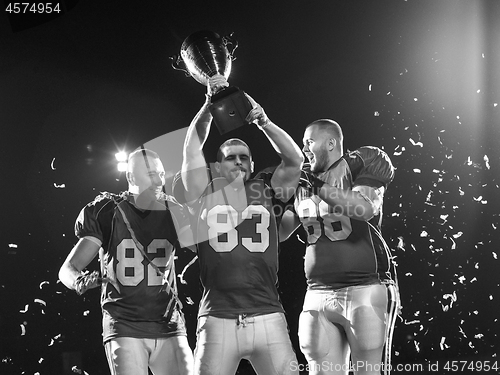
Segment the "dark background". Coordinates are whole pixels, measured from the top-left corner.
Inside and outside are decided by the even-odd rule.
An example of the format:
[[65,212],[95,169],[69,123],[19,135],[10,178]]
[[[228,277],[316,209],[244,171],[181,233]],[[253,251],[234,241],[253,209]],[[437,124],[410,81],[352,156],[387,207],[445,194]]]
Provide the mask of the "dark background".
[[[126,188],[124,176],[117,172],[114,154],[120,150],[129,151],[160,136],[187,127],[204,100],[205,87],[170,67],[169,57],[178,53],[183,40],[194,31],[209,29],[225,36],[233,31],[239,45],[229,81],[252,95],[265,109],[270,118],[286,130],[300,145],[304,126],[317,118],[334,118],[344,127],[346,149],[372,144],[387,151],[398,171],[386,195],[383,230],[398,262],[403,306],[402,319],[397,322],[393,345],[393,364],[424,364],[454,360],[498,361],[499,259],[500,88],[500,1],[433,0],[253,1],[76,1],[60,1],[60,15],[26,14],[11,15],[2,7],[0,17],[1,230],[0,235],[0,374],[65,374],[74,365],[92,375],[109,374],[101,342],[99,295],[96,289],[80,297],[57,281],[57,270],[76,241],[72,227],[80,209],[102,190],[120,191]],[[295,237],[285,242],[281,250],[280,289],[299,360],[305,362],[297,346],[297,321],[305,289],[302,264],[304,246]],[[227,135],[244,138],[253,150],[257,171],[280,161],[262,133],[252,126]],[[186,304],[190,343],[194,344],[195,314],[199,295],[194,264],[185,273],[188,283],[181,285],[182,299],[192,298],[194,304]],[[214,129],[207,144],[206,155],[212,155],[223,139]],[[183,252],[179,255],[178,274],[192,256]],[[178,139],[169,151],[172,160],[178,158]],[[242,363],[239,374],[253,374],[247,363]]]

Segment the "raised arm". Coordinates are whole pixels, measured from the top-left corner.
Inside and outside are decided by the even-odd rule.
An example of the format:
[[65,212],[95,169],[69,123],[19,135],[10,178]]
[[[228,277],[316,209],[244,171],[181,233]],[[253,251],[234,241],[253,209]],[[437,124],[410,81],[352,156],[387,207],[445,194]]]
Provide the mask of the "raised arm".
[[269,120],[263,109],[254,99],[247,95],[253,107],[246,119],[250,122],[255,122],[265,134],[276,151],[281,158],[281,162],[276,169],[271,179],[271,184],[275,192],[277,197],[283,201],[288,201],[295,193],[300,177],[304,157],[299,147],[293,140],[288,133]]
[[208,107],[210,103],[209,97],[220,88],[228,85],[226,79],[221,75],[215,75],[209,79],[207,99],[192,121],[188,129],[185,140],[183,150],[183,159],[181,173],[182,181],[186,191],[186,199],[188,202],[198,199],[202,194],[209,182],[209,178],[207,172],[207,164],[202,151],[204,145],[208,137],[212,120]]

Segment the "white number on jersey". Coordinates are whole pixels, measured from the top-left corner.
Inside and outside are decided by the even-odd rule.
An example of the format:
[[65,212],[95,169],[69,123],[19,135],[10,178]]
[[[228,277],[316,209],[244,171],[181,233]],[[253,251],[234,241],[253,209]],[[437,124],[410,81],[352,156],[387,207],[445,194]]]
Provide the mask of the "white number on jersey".
[[[143,263],[144,257],[132,239],[123,239],[117,247],[116,258],[117,256],[116,274],[117,278],[122,285],[127,286],[137,286],[143,280],[146,274],[147,280],[147,286],[157,286],[162,285],[162,275],[157,275],[156,271],[148,261],[146,265]],[[166,267],[173,247],[166,239],[154,239],[147,247],[146,254],[157,254],[159,249],[165,249],[165,256],[153,258],[152,262],[161,269],[161,267]]]
[[333,212],[329,212],[329,208],[328,204],[321,200],[318,205],[311,199],[303,199],[298,206],[298,214],[301,221],[308,234],[308,243],[311,244],[316,243],[319,238],[324,235],[332,241],[346,240],[352,231],[351,220],[349,217]]
[[[243,246],[251,252],[264,252],[269,246],[269,237],[270,215],[269,211],[261,205],[251,205],[241,212],[241,218],[236,210],[231,205],[217,205],[208,211],[207,215],[207,219],[209,242],[212,248],[218,252],[231,252],[239,243],[240,239]],[[257,215],[261,218],[255,226],[255,233],[260,235],[260,241],[253,241],[252,236],[244,237],[244,233],[239,233],[236,226],[244,220],[252,219]],[[223,233],[225,235],[224,242],[220,237]]]

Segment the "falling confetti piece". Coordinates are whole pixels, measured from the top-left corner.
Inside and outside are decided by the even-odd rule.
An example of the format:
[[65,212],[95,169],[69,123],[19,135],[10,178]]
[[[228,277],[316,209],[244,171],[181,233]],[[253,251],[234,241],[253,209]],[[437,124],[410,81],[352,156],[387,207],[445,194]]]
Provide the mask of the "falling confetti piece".
[[81,369],[76,366],[74,366],[71,368],[72,372],[73,372],[80,375],[90,375],[87,372]]
[[26,303],[25,308],[24,310],[20,310],[21,313],[26,313],[28,311],[29,305],[27,304]]
[[408,140],[413,144],[411,145],[416,146],[423,147],[423,143],[421,142],[416,142],[411,138]]
[[418,354],[420,351],[420,346],[419,342],[415,341],[414,340],[414,345],[417,352]]
[[21,326],[21,336],[24,336],[26,333],[26,329],[24,325],[23,324],[19,325]]
[[440,346],[441,350],[445,350],[443,349],[448,348],[450,347],[445,343],[446,338],[444,337],[442,337],[440,342]]
[[46,302],[40,299],[34,299],[34,302],[38,303],[44,306],[46,306]]
[[54,187],[59,188],[65,188],[66,187],[64,183],[59,185],[58,186],[55,182],[54,185]]
[[51,169],[54,170],[56,169],[54,165],[55,159],[57,158],[54,157],[51,162]]
[[43,286],[46,285],[50,284],[49,281],[44,281],[39,284],[39,289],[42,289]]
[[18,248],[18,246],[19,245],[15,244],[12,243],[8,245],[10,249],[11,248]]
[[404,246],[404,241],[403,237],[399,236],[398,239],[398,241],[397,248],[401,250],[405,251]]
[[198,256],[194,256],[187,265],[186,265],[181,273],[182,274],[177,275],[179,279],[182,284],[187,284],[186,280],[184,279],[184,275],[187,270],[198,258]]
[[456,249],[456,243],[453,238],[451,238],[449,239],[453,242],[452,243],[451,249],[454,250]]
[[415,168],[412,170],[416,173],[421,173],[421,170],[417,168]]

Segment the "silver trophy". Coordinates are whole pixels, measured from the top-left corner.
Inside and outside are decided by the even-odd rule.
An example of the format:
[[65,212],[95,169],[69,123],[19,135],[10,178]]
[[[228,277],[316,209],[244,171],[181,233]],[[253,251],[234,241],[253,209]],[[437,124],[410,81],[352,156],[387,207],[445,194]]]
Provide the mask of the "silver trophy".
[[[209,78],[217,74],[222,74],[227,80],[231,71],[234,51],[238,46],[232,35],[221,37],[215,32],[205,30],[194,33],[187,37],[182,44],[180,54],[172,57],[172,65],[174,69],[183,71],[200,83],[207,86]],[[247,123],[245,119],[252,106],[243,91],[233,85],[220,90],[211,97],[209,108],[220,134],[226,133]]]

